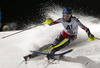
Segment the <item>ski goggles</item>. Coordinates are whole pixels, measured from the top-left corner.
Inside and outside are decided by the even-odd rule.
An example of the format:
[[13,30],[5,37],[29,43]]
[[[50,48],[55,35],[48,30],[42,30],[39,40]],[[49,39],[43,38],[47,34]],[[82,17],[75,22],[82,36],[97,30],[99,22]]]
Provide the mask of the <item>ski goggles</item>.
[[70,15],[63,15],[63,18],[70,18],[72,16]]

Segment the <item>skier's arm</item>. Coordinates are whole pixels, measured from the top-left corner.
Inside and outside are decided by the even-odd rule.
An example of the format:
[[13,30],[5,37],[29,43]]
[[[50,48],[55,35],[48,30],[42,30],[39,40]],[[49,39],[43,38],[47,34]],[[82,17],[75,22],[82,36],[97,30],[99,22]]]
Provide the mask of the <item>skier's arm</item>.
[[61,22],[61,18],[58,19],[54,21],[50,24],[48,25],[53,25],[57,24]]
[[59,22],[54,21],[50,24],[48,25],[51,25],[58,24]]
[[89,29],[90,28],[88,28],[85,26],[77,19],[77,22],[80,27],[84,30],[85,30],[88,35],[88,37],[93,38],[94,38],[94,35],[92,34],[91,33]]
[[46,24],[49,25],[53,25],[59,23],[60,23],[61,19],[61,18],[57,20],[53,21],[54,20],[50,18],[48,19],[43,23],[42,24],[42,25]]

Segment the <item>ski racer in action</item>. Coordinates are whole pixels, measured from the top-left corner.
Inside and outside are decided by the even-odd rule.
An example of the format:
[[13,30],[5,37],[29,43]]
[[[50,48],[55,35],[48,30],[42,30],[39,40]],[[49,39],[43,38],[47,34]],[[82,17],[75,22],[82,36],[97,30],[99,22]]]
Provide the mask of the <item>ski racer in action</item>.
[[[78,26],[82,28],[84,30],[85,30],[88,36],[88,37],[93,38],[94,38],[94,35],[92,34],[91,33],[89,29],[90,28],[88,28],[81,23],[76,17],[72,16],[72,10],[68,8],[66,8],[62,11],[63,17],[56,20],[51,23],[48,24],[50,25],[54,25],[55,24],[62,23],[63,27],[64,25],[64,31],[63,29],[52,44],[50,44],[46,45],[36,51],[39,51],[40,52],[50,47],[53,47],[57,45],[62,41],[67,38],[70,39],[66,42],[67,43],[56,48],[53,48],[50,53],[51,54],[56,54],[54,53],[65,47],[71,44],[77,39],[78,27]],[[25,58],[26,62],[28,58],[34,58],[32,57],[37,56],[37,54],[33,54],[35,53],[31,54],[30,54],[26,56],[24,56],[24,60]],[[50,58],[52,58],[51,56]]]

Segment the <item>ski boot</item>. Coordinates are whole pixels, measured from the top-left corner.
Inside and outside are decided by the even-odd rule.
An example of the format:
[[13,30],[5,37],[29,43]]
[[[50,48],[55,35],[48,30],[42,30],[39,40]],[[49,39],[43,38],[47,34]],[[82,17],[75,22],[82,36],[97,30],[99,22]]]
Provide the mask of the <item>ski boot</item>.
[[[51,59],[55,59],[55,57],[51,55],[47,55],[46,57],[48,60]],[[53,51],[52,49],[50,53],[47,54],[55,54],[55,50],[53,48]]]
[[55,59],[55,57],[53,56],[47,55],[46,57],[48,60],[53,59]]

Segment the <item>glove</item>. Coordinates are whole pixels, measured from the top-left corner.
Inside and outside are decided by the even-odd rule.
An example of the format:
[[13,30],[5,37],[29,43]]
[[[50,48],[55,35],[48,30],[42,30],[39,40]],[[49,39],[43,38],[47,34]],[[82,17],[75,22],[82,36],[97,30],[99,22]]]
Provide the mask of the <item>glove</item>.
[[90,41],[94,41],[96,39],[93,34],[89,33],[91,34],[88,34],[88,40]]
[[42,25],[47,24],[49,25],[50,24],[53,22],[53,19],[50,18],[48,19],[43,23],[42,24]]
[[93,39],[95,38],[93,34],[89,33],[91,34],[88,34],[88,38],[89,36],[92,40]]

